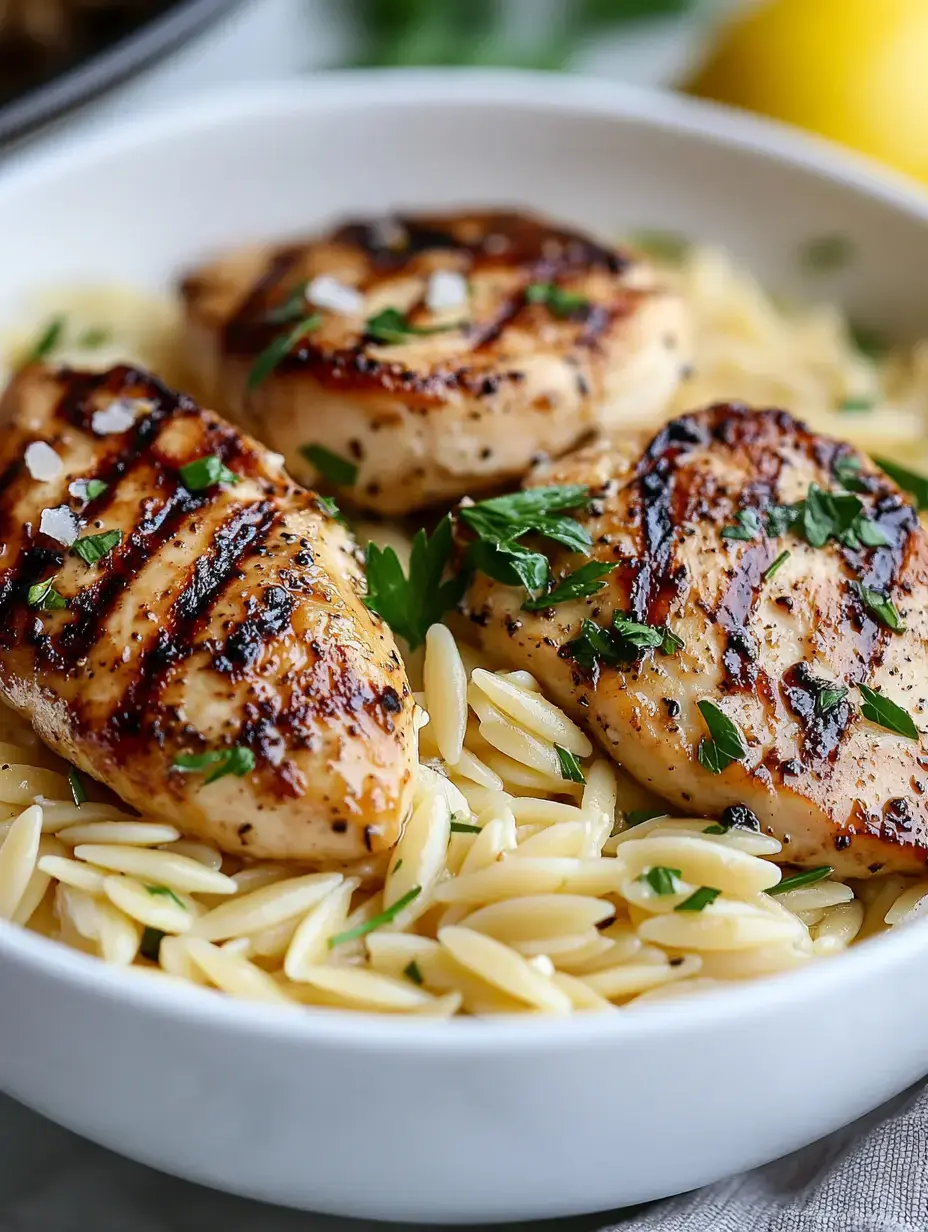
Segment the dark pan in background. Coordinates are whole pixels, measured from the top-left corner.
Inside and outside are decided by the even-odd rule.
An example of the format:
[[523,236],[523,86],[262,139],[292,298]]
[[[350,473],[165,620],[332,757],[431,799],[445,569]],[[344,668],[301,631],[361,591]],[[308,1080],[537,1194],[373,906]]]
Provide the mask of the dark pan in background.
[[93,98],[180,46],[237,5],[241,0],[175,0],[165,8],[90,55],[70,65],[60,73],[39,83],[0,105],[0,143],[9,141]]

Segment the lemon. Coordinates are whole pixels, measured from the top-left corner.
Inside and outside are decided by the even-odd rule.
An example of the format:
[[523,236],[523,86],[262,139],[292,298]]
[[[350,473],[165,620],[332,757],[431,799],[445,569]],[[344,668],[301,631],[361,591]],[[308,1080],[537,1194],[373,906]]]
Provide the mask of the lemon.
[[705,63],[686,87],[694,94],[748,109],[800,126],[861,151],[928,183],[928,0],[764,0],[726,27]]

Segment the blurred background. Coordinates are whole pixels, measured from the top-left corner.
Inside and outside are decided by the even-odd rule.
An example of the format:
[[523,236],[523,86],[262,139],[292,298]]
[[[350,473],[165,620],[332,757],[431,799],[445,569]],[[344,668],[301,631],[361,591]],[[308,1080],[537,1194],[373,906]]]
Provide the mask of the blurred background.
[[861,151],[928,184],[928,0],[0,0],[0,142],[35,140],[53,121],[59,129],[103,122],[120,113],[175,102],[195,91],[265,78],[285,78],[342,66],[509,66],[589,73],[641,84],[680,89],[785,120]]

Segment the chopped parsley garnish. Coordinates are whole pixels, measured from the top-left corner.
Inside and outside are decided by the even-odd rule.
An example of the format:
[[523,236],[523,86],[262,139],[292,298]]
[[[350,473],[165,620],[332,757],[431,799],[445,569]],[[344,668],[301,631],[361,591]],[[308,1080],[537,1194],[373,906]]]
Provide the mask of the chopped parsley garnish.
[[105,558],[122,540],[122,531],[117,529],[83,537],[77,540],[73,545],[73,552],[88,564],[94,564]]
[[68,773],[68,779],[73,800],[76,807],[81,807],[87,800],[87,793],[79,773],[74,767],[70,767]]
[[827,713],[842,701],[848,695],[848,687],[837,685],[831,686],[825,685],[816,693],[814,708],[817,715],[821,716]]
[[853,455],[843,455],[836,458],[832,465],[832,473],[838,482],[848,491],[859,491],[863,486],[860,479],[861,460]]
[[697,703],[710,734],[701,740],[697,753],[698,760],[703,767],[714,774],[721,774],[730,764],[743,760],[747,752],[742,733],[736,723],[727,716],[713,703],[703,699]]
[[89,503],[94,500],[105,492],[108,488],[107,484],[98,479],[93,478],[86,481],[84,485],[84,500]]
[[378,343],[389,345],[407,342],[410,337],[427,336],[448,332],[462,328],[465,322],[456,322],[443,325],[423,327],[412,324],[405,313],[394,307],[388,307],[368,319],[365,326],[365,333],[368,338]]
[[762,531],[761,521],[758,512],[752,508],[740,511],[736,515],[736,525],[726,525],[721,532],[721,537],[727,539],[750,541],[759,537]]
[[308,444],[300,447],[299,453],[329,482],[336,486],[351,487],[357,482],[358,466],[349,459],[334,452],[319,444]]
[[568,291],[554,283],[549,282],[543,283],[531,283],[525,290],[525,297],[528,303],[545,305],[554,316],[564,319],[576,314],[586,312],[590,306],[589,300],[584,296]]
[[344,527],[348,529],[348,522],[335,501],[330,497],[317,494],[316,499],[324,512]]
[[586,780],[578,759],[572,752],[555,743],[555,749],[559,760],[562,779],[577,783],[584,784]]
[[200,458],[180,468],[179,474],[184,485],[191,492],[204,490],[219,483],[238,484],[241,477],[228,468],[217,455],[209,455]]
[[321,313],[314,313],[301,319],[292,329],[277,336],[257,357],[249,374],[247,385],[248,391],[254,391],[263,383],[300,341],[319,326],[323,319]]
[[904,632],[905,628],[900,615],[892,600],[888,597],[875,589],[871,588],[860,582],[855,581],[851,583],[852,588],[856,591],[862,602],[877,618],[885,626],[895,632]]
[[897,485],[915,498],[916,507],[920,511],[928,509],[928,478],[911,471],[895,462],[886,458],[874,457],[874,461]]
[[411,889],[389,908],[365,922],[350,930],[330,937],[328,941],[329,948],[334,948],[340,944],[360,938],[390,923],[411,903],[416,899],[421,892],[421,886],[416,886]]
[[918,740],[919,732],[911,716],[901,707],[878,692],[861,683],[857,687],[864,699],[860,711],[866,719],[888,730],[913,740]]
[[764,571],[761,576],[764,581],[771,579],[791,555],[790,551],[784,549],[771,563]]
[[423,976],[417,962],[413,958],[404,969],[403,974],[415,984],[421,986],[424,982]]
[[848,265],[856,253],[854,244],[848,237],[839,233],[833,233],[810,238],[802,247],[800,252],[801,262],[808,271],[815,273],[827,273],[836,271]]
[[452,528],[450,516],[445,515],[430,538],[422,528],[415,535],[410,555],[408,578],[404,573],[400,560],[392,547],[381,548],[372,542],[367,546],[367,577],[368,593],[364,599],[365,605],[384,619],[393,631],[405,639],[411,649],[418,647],[424,640],[429,627],[441,620],[445,612],[457,606],[461,599],[468,580],[466,572],[446,581],[442,579],[452,551]]
[[859,353],[868,358],[875,360],[885,358],[890,348],[887,339],[881,332],[862,325],[851,323],[849,330],[852,343]]
[[[574,552],[587,552],[592,545],[592,537],[585,527],[573,518],[558,515],[560,511],[585,504],[590,489],[580,485],[533,488],[461,507],[458,512],[459,519],[478,536],[468,549],[468,565],[505,585],[524,586],[533,596],[551,582],[551,572],[547,555],[517,542],[525,535],[535,534],[561,544]],[[550,606],[550,596],[541,606]]]
[[841,413],[861,413],[868,412],[874,409],[875,403],[872,399],[864,397],[855,397],[851,396],[846,398],[839,404],[837,409]]
[[654,893],[662,896],[679,893],[680,889],[678,879],[682,877],[681,869],[674,869],[664,866],[655,866],[648,869],[637,877],[638,882],[648,885]]
[[768,888],[765,892],[769,895],[777,895],[792,890],[812,885],[830,876],[834,870],[832,866],[820,866],[812,869],[805,870],[782,880],[775,886]]
[[725,826],[715,823],[704,828],[702,832],[705,834],[716,835],[723,835],[728,832]]
[[452,820],[450,823],[450,831],[453,833],[465,833],[478,834],[482,831],[480,826],[466,822]]
[[177,756],[171,768],[184,772],[199,772],[210,771],[203,784],[208,785],[230,774],[243,777],[255,768],[255,756],[252,750],[243,746],[233,746],[219,750],[211,750],[201,754]]
[[146,885],[145,888],[150,896],[163,897],[168,898],[184,910],[188,910],[186,906],[176,893],[168,887],[163,885]]
[[23,360],[23,366],[35,363],[47,357],[58,345],[62,338],[66,322],[64,316],[58,316],[50,320]]
[[160,930],[145,926],[140,943],[140,952],[145,958],[158,963],[160,955],[160,944],[166,934]]
[[77,345],[84,349],[96,349],[102,346],[110,340],[111,336],[111,331],[103,327],[90,327],[81,333],[77,340]]
[[305,318],[307,307],[306,293],[309,285],[306,281],[296,286],[284,300],[268,312],[266,318],[270,323],[283,325],[293,323]]
[[766,511],[766,528],[768,536],[775,538],[779,537],[790,531],[802,514],[802,501],[794,505],[772,505]]
[[658,260],[671,264],[680,264],[691,249],[691,242],[679,232],[643,229],[632,233],[628,238],[628,242],[634,247]]
[[658,817],[668,816],[666,809],[636,809],[626,813],[625,825],[624,829],[628,829]]
[[674,654],[685,646],[682,639],[668,628],[647,625],[633,620],[629,617],[614,613],[612,630],[607,630],[587,618],[582,623],[579,636],[562,647],[565,655],[590,671],[601,662],[611,666],[633,662],[649,649],[659,649],[665,656]]
[[694,891],[695,892],[682,902],[674,907],[675,912],[700,912],[715,901],[722,892],[718,889],[706,886],[702,886]]
[[535,611],[576,599],[590,596],[602,590],[606,582],[601,580],[616,567],[618,562],[603,562],[592,560],[564,578],[551,590],[537,597],[528,599],[523,605],[523,610]]
[[27,602],[29,607],[47,611],[52,610],[61,610],[67,608],[68,604],[66,599],[54,588],[54,576],[29,587],[27,594]]

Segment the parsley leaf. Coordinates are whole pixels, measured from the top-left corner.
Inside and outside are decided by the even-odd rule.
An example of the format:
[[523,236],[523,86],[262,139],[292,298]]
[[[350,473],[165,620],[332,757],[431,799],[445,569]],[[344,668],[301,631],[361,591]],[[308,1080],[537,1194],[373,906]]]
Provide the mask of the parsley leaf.
[[328,943],[329,948],[333,948],[342,943],[360,938],[377,929],[392,922],[408,905],[416,899],[421,892],[421,886],[415,886],[399,899],[389,908],[357,927],[329,938]]
[[928,509],[928,478],[911,471],[895,462],[885,458],[873,457],[876,464],[901,488],[915,498],[916,507],[920,511]]
[[667,895],[679,893],[678,879],[682,877],[681,869],[674,869],[663,866],[655,866],[648,869],[637,877],[638,881],[649,886],[653,892],[659,895]]
[[255,756],[252,750],[243,746],[232,746],[218,750],[211,750],[197,755],[181,755],[175,758],[171,768],[184,772],[197,772],[210,771],[204,781],[204,785],[208,785],[229,774],[239,777],[243,777],[255,768]]
[[633,827],[658,817],[668,816],[666,809],[636,809],[626,813],[624,830]]
[[827,273],[836,271],[846,266],[855,255],[855,245],[846,235],[835,233],[810,238],[801,248],[800,256],[803,266],[812,273]]
[[82,332],[77,339],[77,345],[82,348],[87,349],[96,349],[107,343],[111,337],[111,331],[103,327],[90,327]]
[[530,284],[525,290],[526,302],[545,305],[554,316],[564,319],[579,313],[585,313],[590,307],[589,299],[579,294],[568,291],[552,282]]
[[745,509],[736,514],[737,526],[726,525],[721,532],[721,537],[727,539],[750,541],[759,537],[762,529],[759,515],[755,509]]
[[719,889],[706,886],[702,886],[686,899],[674,907],[675,912],[700,912],[718,898],[721,893]]
[[415,959],[412,959],[403,970],[403,974],[415,984],[421,986],[424,981],[421,971]]
[[647,255],[669,264],[680,264],[687,255],[692,246],[691,242],[678,232],[642,229],[634,232],[628,237],[629,244]]
[[65,329],[66,319],[62,316],[56,316],[50,320],[22,361],[23,367],[40,361],[45,358],[57,347],[61,340]]
[[861,683],[857,687],[864,699],[861,709],[863,716],[872,722],[886,729],[911,739],[919,740],[919,732],[912,718],[904,709],[878,692]]
[[900,615],[892,600],[880,592],[858,581],[853,581],[851,585],[853,590],[857,593],[863,603],[877,618],[883,624],[894,632],[904,632],[905,628]]
[[364,599],[365,605],[384,619],[394,632],[403,637],[413,650],[424,641],[428,628],[440,621],[446,611],[457,606],[461,599],[468,580],[466,572],[445,582],[441,580],[452,553],[452,526],[450,516],[445,515],[430,539],[423,528],[419,530],[414,539],[410,556],[408,579],[393,547],[381,548],[370,542],[367,548],[367,575],[368,593]]
[[68,773],[69,784],[73,800],[76,807],[81,807],[87,800],[87,793],[79,773],[74,767],[70,767]]
[[299,453],[329,482],[336,486],[352,487],[356,482],[359,469],[354,462],[318,444],[308,444],[300,447]]
[[657,627],[637,622],[628,617],[614,613],[612,631],[603,628],[589,619],[583,619],[579,636],[563,646],[562,653],[590,671],[601,661],[611,666],[632,662],[641,657],[646,650],[659,649],[666,655],[674,654],[684,646],[683,640],[667,627]]
[[347,529],[349,524],[335,501],[330,497],[318,494],[316,494],[316,499],[319,505],[325,513]]
[[238,484],[241,478],[226,466],[217,455],[209,455],[200,458],[180,468],[179,474],[184,485],[191,492],[204,490],[219,483]]
[[160,944],[166,934],[160,930],[145,926],[140,943],[140,952],[145,958],[158,963],[160,955]]
[[306,294],[309,283],[304,281],[296,286],[279,304],[268,312],[266,319],[271,323],[283,325],[298,321],[305,317],[308,304]]
[[860,472],[861,468],[861,460],[854,455],[843,455],[836,458],[832,465],[832,473],[837,481],[848,491],[858,491],[865,487],[861,482]]
[[450,831],[453,833],[466,833],[479,834],[481,831],[481,827],[471,823],[453,820],[450,823]]
[[846,398],[838,405],[837,410],[841,413],[859,413],[868,412],[874,409],[875,403],[872,399],[864,397],[856,397],[852,396]]
[[105,492],[109,488],[107,484],[98,479],[93,478],[86,481],[84,485],[84,500],[88,503],[94,500]]
[[730,764],[743,760],[747,752],[743,735],[736,723],[727,716],[713,702],[702,700],[697,703],[709,731],[710,736],[701,740],[696,756],[702,766],[714,774],[721,774]]
[[83,537],[77,540],[73,545],[73,552],[90,565],[98,562],[107,556],[122,540],[122,531],[117,529]]
[[771,563],[764,571],[761,576],[762,580],[766,581],[773,577],[790,556],[792,554],[787,550],[783,550]]
[[579,761],[575,755],[556,743],[555,748],[559,761],[562,778],[575,783],[584,784],[586,780]]
[[825,685],[816,693],[814,707],[815,713],[821,717],[841,702],[848,695],[848,688],[840,685],[829,686]]
[[292,329],[277,336],[257,357],[248,376],[247,388],[251,393],[261,385],[304,337],[316,329],[323,320],[321,313],[314,313],[301,319]]
[[523,605],[523,610],[536,611],[571,600],[590,596],[602,590],[605,584],[602,579],[615,568],[618,562],[603,562],[592,560],[564,578],[551,590],[535,598],[528,599]]
[[766,527],[768,536],[775,538],[779,537],[790,531],[796,522],[802,515],[802,501],[795,505],[778,505],[770,506],[766,512]]
[[67,608],[68,602],[54,587],[54,576],[29,587],[27,594],[27,600],[28,606],[42,610],[62,610]]
[[366,336],[374,342],[388,345],[405,343],[412,336],[428,336],[460,329],[465,323],[461,322],[429,327],[420,327],[411,323],[406,314],[394,307],[387,307],[367,320],[365,327]]
[[[534,488],[460,507],[459,517],[478,537],[468,550],[468,564],[507,586],[521,585],[534,594],[550,583],[551,573],[547,555],[518,543],[522,536],[533,533],[557,542],[575,552],[586,552],[592,545],[592,537],[586,528],[572,517],[556,516],[560,511],[584,504],[589,495],[589,488],[579,485]],[[550,606],[550,599],[540,607]]]
[[888,341],[883,334],[866,326],[851,322],[849,328],[852,344],[864,357],[876,360],[884,358],[890,349]]
[[821,866],[805,870],[784,879],[780,882],[764,891],[769,895],[774,896],[785,892],[814,884],[829,877],[835,870],[830,866]]
[[149,895],[169,898],[178,906],[184,910],[188,910],[186,906],[176,893],[168,887],[163,885],[146,885],[145,888]]

